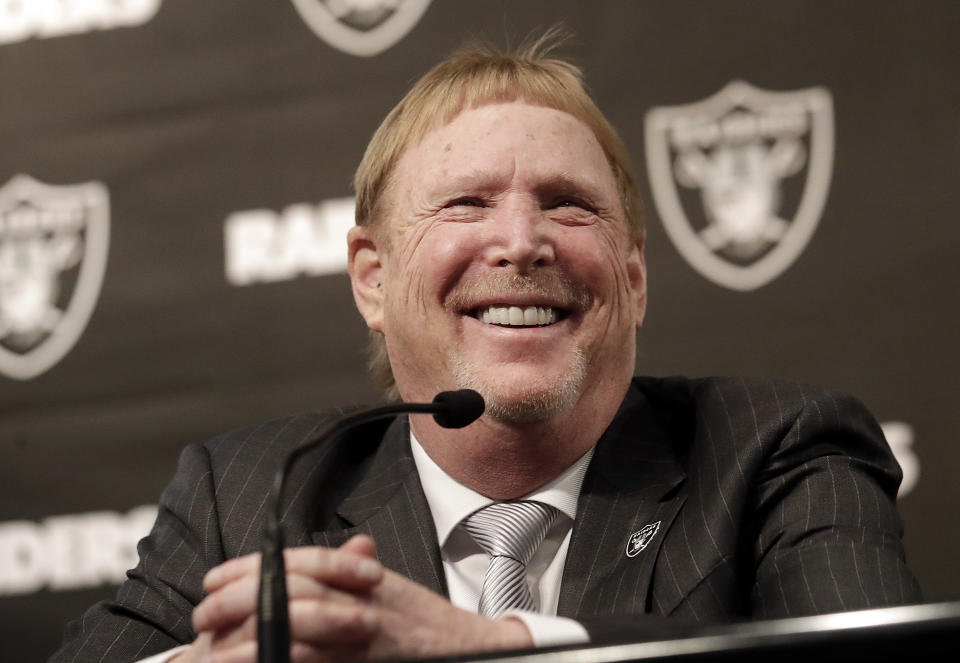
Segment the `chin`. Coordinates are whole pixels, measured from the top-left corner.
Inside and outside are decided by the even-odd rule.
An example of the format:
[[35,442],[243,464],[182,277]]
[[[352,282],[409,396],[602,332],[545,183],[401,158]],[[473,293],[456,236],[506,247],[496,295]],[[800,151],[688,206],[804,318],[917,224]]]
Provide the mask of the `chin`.
[[574,405],[581,395],[587,372],[587,359],[578,349],[564,370],[555,376],[540,376],[533,378],[526,376],[496,376],[490,366],[481,367],[467,360],[459,360],[455,362],[456,379],[458,387],[476,390],[482,395],[486,404],[485,415],[499,421],[515,424],[529,424],[545,421]]

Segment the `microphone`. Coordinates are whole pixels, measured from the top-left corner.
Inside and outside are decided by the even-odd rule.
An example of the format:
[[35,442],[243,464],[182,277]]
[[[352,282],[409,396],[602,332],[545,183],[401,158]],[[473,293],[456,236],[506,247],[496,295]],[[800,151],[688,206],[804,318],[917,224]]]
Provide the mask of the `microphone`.
[[446,428],[462,428],[477,420],[484,412],[485,406],[482,396],[471,389],[438,393],[431,403],[398,403],[359,410],[334,420],[321,431],[290,452],[276,474],[268,500],[263,538],[258,605],[258,663],[290,663],[290,635],[282,535],[279,525],[281,499],[286,478],[295,461],[322,442],[348,429],[373,420],[405,413],[432,413],[437,424]]
[[485,402],[479,393],[469,388],[456,391],[447,391],[438,393],[433,400],[432,405],[441,407],[434,412],[434,419],[441,427],[455,429],[462,428],[472,423],[482,415],[485,409]]

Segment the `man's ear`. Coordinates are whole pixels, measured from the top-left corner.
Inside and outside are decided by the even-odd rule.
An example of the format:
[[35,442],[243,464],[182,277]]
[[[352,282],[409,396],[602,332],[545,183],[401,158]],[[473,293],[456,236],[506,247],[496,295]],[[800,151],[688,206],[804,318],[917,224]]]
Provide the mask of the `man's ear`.
[[641,237],[635,240],[631,240],[627,261],[628,275],[636,308],[636,324],[637,330],[641,327],[645,316],[647,301],[647,276],[644,251],[645,237]]
[[356,306],[371,330],[383,333],[383,288],[381,287],[383,270],[377,243],[376,233],[366,226],[354,226],[348,233],[348,270]]

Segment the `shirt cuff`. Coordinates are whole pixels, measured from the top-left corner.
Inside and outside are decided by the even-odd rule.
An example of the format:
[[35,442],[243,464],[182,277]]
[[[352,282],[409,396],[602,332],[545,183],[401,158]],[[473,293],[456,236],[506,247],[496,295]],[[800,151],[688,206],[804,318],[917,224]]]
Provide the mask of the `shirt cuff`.
[[526,626],[530,633],[535,647],[543,647],[585,643],[589,643],[589,635],[584,627],[575,620],[563,617],[542,615],[537,613],[517,610],[511,610],[502,614],[500,618],[511,617],[518,619]]
[[183,645],[138,661],[135,663],[165,663],[178,654],[186,650],[191,645]]

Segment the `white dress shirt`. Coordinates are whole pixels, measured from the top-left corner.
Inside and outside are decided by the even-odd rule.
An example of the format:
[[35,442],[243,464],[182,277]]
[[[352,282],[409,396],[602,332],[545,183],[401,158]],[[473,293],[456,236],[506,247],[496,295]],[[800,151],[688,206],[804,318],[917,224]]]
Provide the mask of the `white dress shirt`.
[[[583,479],[593,453],[592,447],[584,456],[552,481],[522,498],[541,502],[555,507],[561,514],[527,566],[527,580],[531,593],[540,610],[536,613],[514,610],[504,613],[522,620],[530,631],[536,647],[586,642],[590,639],[582,625],[571,619],[556,616],[559,599],[561,579]],[[450,599],[455,606],[474,612],[478,611],[480,593],[489,557],[460,525],[462,520],[477,510],[495,502],[454,480],[427,455],[411,431],[411,449],[424,493],[432,515],[441,551],[441,557]]]

